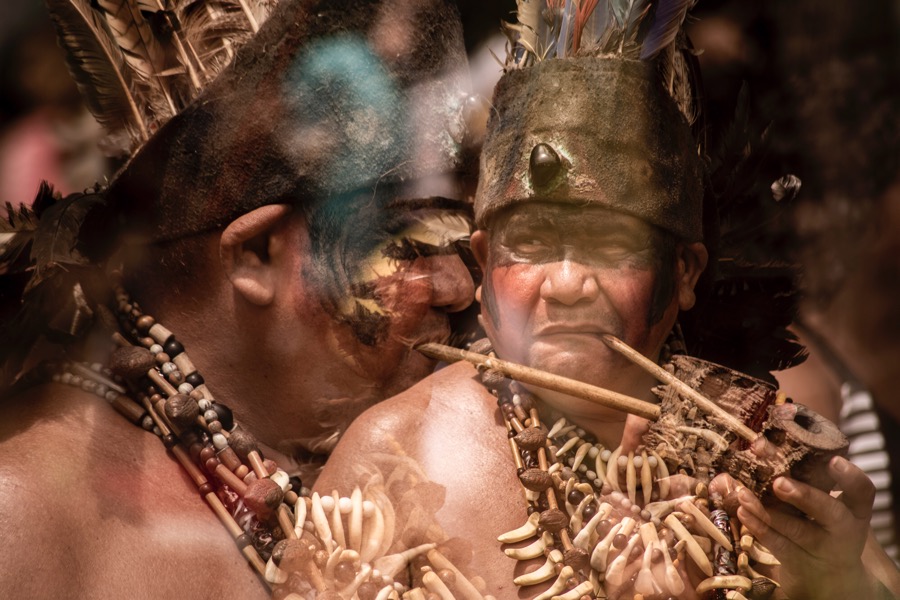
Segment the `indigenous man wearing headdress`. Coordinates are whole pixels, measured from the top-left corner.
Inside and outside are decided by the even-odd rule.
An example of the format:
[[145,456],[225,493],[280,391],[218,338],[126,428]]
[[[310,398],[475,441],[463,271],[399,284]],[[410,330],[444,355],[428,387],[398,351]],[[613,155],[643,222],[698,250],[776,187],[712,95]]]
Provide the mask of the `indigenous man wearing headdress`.
[[267,595],[266,568],[277,540],[296,535],[288,522],[337,439],[358,413],[429,374],[435,362],[409,349],[414,342],[448,340],[450,314],[470,305],[475,287],[457,249],[471,234],[471,208],[459,186],[466,76],[460,21],[454,4],[440,0],[173,2],[58,0],[48,2],[74,75],[88,93],[90,106],[132,157],[108,186],[59,200],[44,186],[31,211],[11,211],[0,249],[4,301],[24,289],[21,311],[4,326],[0,451],[3,455],[0,521],[4,524],[0,597],[110,597],[249,598]]
[[[690,2],[521,2],[505,73],[496,90],[482,158],[472,248],[485,276],[479,292],[487,339],[473,344],[477,369],[463,362],[444,368],[404,393],[369,410],[351,426],[315,487],[343,503],[331,490],[379,489],[395,514],[393,551],[426,554],[431,565],[412,562],[414,579],[439,595],[443,585],[457,597],[616,598],[878,598],[891,596],[869,568],[879,549],[865,547],[874,488],[861,472],[840,456],[847,442],[835,427],[808,409],[789,403],[763,380],[677,353],[687,344],[728,363],[713,335],[734,346],[726,331],[684,339],[675,321],[697,302],[695,290],[713,251],[721,269],[716,285],[748,264],[727,254],[727,230],[716,231],[714,195],[699,133],[697,83],[691,50],[680,28]],[[782,342],[768,359],[748,347],[737,348],[756,377],[798,359],[798,350],[782,330]],[[737,286],[715,288],[727,300],[757,284],[746,278]],[[341,515],[314,525],[328,539],[341,524]],[[725,315],[761,330],[768,325],[749,313]],[[451,559],[437,575],[429,572],[440,555]],[[772,189],[789,194],[794,179],[785,178]],[[783,505],[764,507],[758,496]],[[841,497],[827,493],[836,483]]]

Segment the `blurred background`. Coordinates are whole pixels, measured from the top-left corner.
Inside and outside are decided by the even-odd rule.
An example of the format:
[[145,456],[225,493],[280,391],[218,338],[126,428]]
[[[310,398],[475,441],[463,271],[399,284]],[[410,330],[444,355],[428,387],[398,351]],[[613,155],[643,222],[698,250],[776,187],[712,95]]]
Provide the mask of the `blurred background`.
[[[741,86],[747,82],[751,130],[758,132],[769,126],[769,156],[758,175],[765,183],[791,172],[803,181],[801,196],[779,226],[790,228],[792,254],[803,264],[803,303],[795,328],[812,354],[805,364],[778,376],[782,386],[793,398],[838,421],[843,407],[843,425],[856,446],[850,447],[880,486],[875,508],[884,513],[877,522],[887,543],[898,482],[888,458],[900,462],[900,398],[893,377],[900,374],[900,255],[900,131],[897,107],[900,103],[900,49],[896,0],[790,1],[703,0],[694,10],[688,30],[699,55],[704,80],[708,139],[713,147],[731,122]],[[42,0],[3,0],[0,14],[0,203],[30,203],[44,178],[64,193],[80,191],[110,176],[119,165],[105,158],[98,146],[102,131],[83,106],[66,68]],[[515,0],[459,0],[476,92],[488,98],[501,70],[491,51],[502,58],[505,42],[498,23],[512,19]],[[885,431],[880,443],[865,436],[875,429]]]

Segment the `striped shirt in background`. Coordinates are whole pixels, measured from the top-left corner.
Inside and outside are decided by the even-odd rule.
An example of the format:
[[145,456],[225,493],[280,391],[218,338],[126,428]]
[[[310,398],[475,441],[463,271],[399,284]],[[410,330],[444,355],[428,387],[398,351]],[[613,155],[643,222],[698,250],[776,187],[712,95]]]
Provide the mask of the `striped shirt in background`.
[[[876,489],[871,525],[877,540],[892,559],[899,565],[893,499],[897,494],[895,487],[899,482],[892,476],[891,463],[891,455],[900,461],[900,454],[891,452],[885,436],[886,430],[885,425],[894,425],[887,415],[879,416],[870,393],[857,384],[848,382],[843,384],[841,391],[843,405],[840,416],[840,428],[850,441],[849,452],[847,458],[865,472],[875,485]],[[886,438],[898,444],[897,435]]]

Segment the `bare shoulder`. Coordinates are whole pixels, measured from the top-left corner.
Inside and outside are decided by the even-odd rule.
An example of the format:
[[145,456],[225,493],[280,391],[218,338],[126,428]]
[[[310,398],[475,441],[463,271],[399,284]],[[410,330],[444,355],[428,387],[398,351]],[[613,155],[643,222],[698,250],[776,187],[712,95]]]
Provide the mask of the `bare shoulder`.
[[[180,468],[167,454],[159,439],[127,422],[101,399],[76,389],[48,384],[4,401],[0,411],[0,517],[5,543],[0,546],[0,597],[64,597],[77,590],[86,597],[160,598],[205,595],[211,588],[227,594],[239,589],[248,598],[264,594],[264,589]],[[198,557],[202,557],[204,569],[196,570]]]
[[355,420],[342,437],[316,484],[317,489],[347,491],[360,482],[358,464],[389,462],[395,457],[418,459],[425,450],[424,443],[427,436],[428,448],[440,444],[444,435],[452,435],[449,429],[435,429],[435,425],[454,422],[461,410],[467,414],[488,417],[493,405],[492,398],[478,382],[474,368],[466,364],[456,363],[434,373],[404,392],[370,408]]

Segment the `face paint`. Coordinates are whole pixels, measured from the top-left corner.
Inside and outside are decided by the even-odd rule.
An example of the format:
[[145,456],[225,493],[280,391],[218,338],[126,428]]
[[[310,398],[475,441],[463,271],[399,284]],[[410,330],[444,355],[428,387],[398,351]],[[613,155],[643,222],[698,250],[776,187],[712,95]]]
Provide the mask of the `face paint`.
[[[501,216],[490,229],[484,303],[485,325],[500,357],[604,387],[630,392],[639,372],[604,345],[599,334],[611,333],[646,355],[655,358],[672,325],[677,310],[670,296],[663,318],[653,322],[654,293],[659,277],[655,228],[634,217],[598,207],[580,207],[564,204],[526,203]],[[580,408],[594,411],[593,405]]]
[[323,284],[323,301],[329,305],[333,323],[322,324],[330,330],[338,353],[356,372],[373,381],[385,395],[398,392],[430,373],[435,363],[412,350],[413,344],[424,341],[446,341],[450,333],[448,313],[465,308],[474,298],[472,279],[458,254],[458,247],[467,244],[472,228],[469,208],[461,203],[441,199],[408,201],[399,200],[378,209],[370,206],[357,207],[355,214],[344,219],[329,218],[327,222],[337,224],[329,245],[320,244],[325,260],[305,270]]

